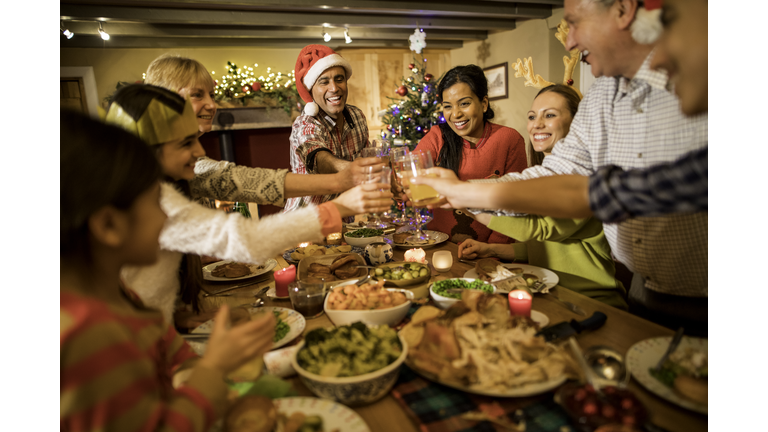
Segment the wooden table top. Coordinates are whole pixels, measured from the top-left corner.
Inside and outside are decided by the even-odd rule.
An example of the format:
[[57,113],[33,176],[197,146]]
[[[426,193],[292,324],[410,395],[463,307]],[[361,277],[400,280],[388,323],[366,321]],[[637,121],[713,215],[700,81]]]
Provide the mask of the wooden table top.
[[[607,345],[624,354],[635,343],[652,337],[672,336],[674,331],[612,307],[557,285],[555,291],[562,300],[571,302],[581,307],[589,316],[596,311],[601,311],[608,316],[605,326],[578,336],[579,345],[584,349],[597,345]],[[629,381],[629,388],[648,409],[653,423],[672,432],[706,431],[708,427],[707,416],[693,412],[673,404],[648,391],[633,378]],[[408,417],[394,397],[388,395],[382,399],[370,405],[352,408],[366,421],[372,432],[389,432],[395,424],[398,431],[418,432],[417,425]],[[535,295],[531,308],[547,315],[551,324],[583,318],[558,304],[547,295]],[[434,252],[444,250],[450,251],[455,259],[450,272],[440,273],[433,272],[432,280],[464,276],[465,272],[474,266],[457,261],[458,245],[449,241],[425,250],[427,259],[430,263]],[[217,307],[223,304],[237,305],[250,301],[242,297],[211,297],[201,297],[204,308]],[[265,287],[275,287],[271,271],[263,280],[253,285],[235,290],[234,292],[254,292]],[[333,325],[324,313],[319,317],[307,321],[305,332],[321,327],[329,327]],[[303,384],[297,375],[287,379],[301,396],[314,396]],[[264,296],[265,305],[292,308],[290,300],[272,299]],[[402,261],[405,249],[395,248],[394,261]],[[277,256],[277,269],[289,266],[282,256]],[[206,289],[219,289],[225,285],[206,282]],[[301,337],[291,343],[299,343]]]

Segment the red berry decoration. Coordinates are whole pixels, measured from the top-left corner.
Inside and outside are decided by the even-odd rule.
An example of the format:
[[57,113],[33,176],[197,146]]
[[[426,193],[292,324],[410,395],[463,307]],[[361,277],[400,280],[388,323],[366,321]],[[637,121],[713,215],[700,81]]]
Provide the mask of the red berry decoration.
[[400,96],[407,96],[405,95],[409,92],[408,91],[407,87],[403,85],[404,86],[400,86],[396,91],[396,93]]
[[408,66],[409,69],[412,69],[416,66],[412,63],[410,63]]
[[433,75],[431,74],[426,74],[424,78],[425,81],[429,82],[433,77]]
[[574,82],[573,79],[569,79],[568,78],[567,83],[569,86],[573,85]]
[[252,85],[252,91],[256,92],[260,90],[261,86],[261,83],[259,82],[254,82]]
[[249,92],[250,90],[251,92],[251,87],[248,85],[244,85],[242,88],[242,92],[245,93]]
[[584,414],[589,415],[593,415],[597,413],[598,412],[598,408],[596,404],[592,402],[589,402],[584,405],[583,410]]

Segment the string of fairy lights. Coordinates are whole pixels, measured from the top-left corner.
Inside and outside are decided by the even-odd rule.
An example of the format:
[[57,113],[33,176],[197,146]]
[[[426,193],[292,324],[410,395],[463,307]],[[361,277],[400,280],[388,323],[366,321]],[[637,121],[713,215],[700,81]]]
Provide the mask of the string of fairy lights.
[[289,89],[295,86],[295,74],[293,70],[284,76],[281,72],[273,72],[271,67],[267,68],[267,76],[261,75],[256,77],[254,67],[258,67],[258,63],[255,63],[253,67],[238,67],[237,64],[227,61],[227,75],[220,75],[220,82],[216,78],[216,71],[210,71],[217,84],[214,91],[217,98],[222,97],[234,98],[245,97],[259,91],[267,93],[281,89]]

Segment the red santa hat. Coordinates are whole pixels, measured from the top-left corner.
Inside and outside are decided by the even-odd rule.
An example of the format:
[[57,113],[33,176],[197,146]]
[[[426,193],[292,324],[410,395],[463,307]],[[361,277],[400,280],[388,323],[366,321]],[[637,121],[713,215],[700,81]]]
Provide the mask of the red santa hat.
[[304,113],[313,116],[319,114],[319,108],[313,99],[311,92],[312,87],[323,72],[332,67],[340,66],[344,68],[346,72],[346,78],[349,79],[352,74],[352,69],[350,63],[336,53],[331,48],[321,45],[308,45],[302,49],[299,55],[294,69],[295,77],[297,81],[297,89],[301,97],[307,104],[304,109]]
[[637,42],[643,44],[652,44],[658,39],[662,32],[661,15],[661,7],[664,0],[643,0],[643,7],[639,8],[636,13],[635,19],[631,26],[631,31],[633,39]]

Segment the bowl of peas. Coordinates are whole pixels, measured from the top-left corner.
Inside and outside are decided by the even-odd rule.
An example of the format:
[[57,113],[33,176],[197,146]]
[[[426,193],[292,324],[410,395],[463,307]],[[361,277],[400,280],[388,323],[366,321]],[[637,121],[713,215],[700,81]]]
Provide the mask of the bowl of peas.
[[413,262],[392,262],[377,266],[376,268],[371,270],[371,277],[377,280],[383,280],[385,286],[399,287],[399,288],[417,285],[427,282],[431,276],[431,272],[427,265]]

